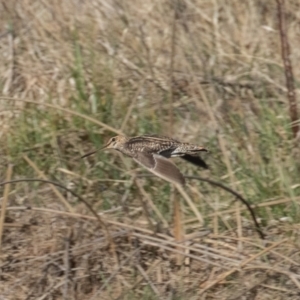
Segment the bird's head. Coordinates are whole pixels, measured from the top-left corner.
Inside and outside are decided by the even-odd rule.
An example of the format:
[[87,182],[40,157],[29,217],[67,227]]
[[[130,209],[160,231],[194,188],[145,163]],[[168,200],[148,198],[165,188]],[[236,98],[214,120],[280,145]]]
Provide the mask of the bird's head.
[[119,136],[117,136],[110,138],[110,139],[102,149],[118,149],[122,148],[122,147],[126,141],[127,140],[125,136],[117,135]]

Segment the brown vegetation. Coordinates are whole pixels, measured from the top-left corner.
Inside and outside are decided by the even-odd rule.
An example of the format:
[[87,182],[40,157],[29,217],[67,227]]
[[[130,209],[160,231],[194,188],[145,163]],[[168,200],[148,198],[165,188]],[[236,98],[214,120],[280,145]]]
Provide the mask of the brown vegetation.
[[[293,88],[292,104],[297,107],[300,38],[299,34],[300,6],[297,1],[285,1],[285,37],[289,44],[289,65],[294,71],[287,74],[283,61],[276,1],[124,1],[114,0],[66,1],[0,0],[0,182],[7,180],[21,180],[12,184],[0,185],[0,300],[49,299],[261,299],[300,299],[300,256],[299,252],[300,208],[300,155],[298,146],[291,137],[291,128],[297,128],[297,111],[291,111],[286,92]],[[147,173],[118,153],[101,152],[84,160],[77,159],[84,153],[102,145],[113,135],[122,133],[131,136],[149,133],[172,135],[177,139],[202,145],[211,151],[205,158],[211,168],[207,172],[176,160],[181,172],[191,177],[201,176],[221,183],[238,192],[252,204],[267,239],[262,240],[257,233],[249,212],[228,191],[198,180],[188,179],[188,185],[178,193],[161,179],[141,175]],[[26,178],[38,178],[44,182],[22,181]],[[69,189],[46,183],[49,179]]]

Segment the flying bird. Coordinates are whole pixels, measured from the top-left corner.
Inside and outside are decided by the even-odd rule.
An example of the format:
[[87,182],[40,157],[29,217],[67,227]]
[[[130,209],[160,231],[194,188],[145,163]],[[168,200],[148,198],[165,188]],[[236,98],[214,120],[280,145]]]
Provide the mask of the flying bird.
[[88,153],[82,156],[83,158],[95,153],[99,150],[108,149],[114,149],[134,159],[138,163],[147,169],[151,172],[169,182],[184,185],[185,181],[184,177],[177,167],[168,158],[175,157],[179,157],[193,164],[201,167],[207,169],[208,167],[204,160],[199,155],[200,152],[208,152],[208,150],[203,147],[196,145],[187,143],[183,143],[169,137],[154,135],[147,135],[132,137],[127,137],[120,135],[112,137],[105,146],[97,150]]

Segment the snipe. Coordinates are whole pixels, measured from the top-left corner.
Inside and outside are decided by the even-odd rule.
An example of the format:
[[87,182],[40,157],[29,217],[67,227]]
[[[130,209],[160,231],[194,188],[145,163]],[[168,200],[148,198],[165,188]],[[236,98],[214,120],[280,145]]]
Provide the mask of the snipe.
[[[207,169],[208,167],[204,160],[198,155],[202,151],[208,151],[203,147],[187,143],[183,143],[169,137],[153,135],[146,135],[134,137],[127,137],[119,135],[110,139],[106,145],[98,150],[111,148],[117,150],[130,157],[156,175],[170,182],[184,185],[185,180],[182,174],[179,170],[168,158],[175,157],[179,157],[193,164]],[[94,154],[98,149],[82,156],[82,158]]]

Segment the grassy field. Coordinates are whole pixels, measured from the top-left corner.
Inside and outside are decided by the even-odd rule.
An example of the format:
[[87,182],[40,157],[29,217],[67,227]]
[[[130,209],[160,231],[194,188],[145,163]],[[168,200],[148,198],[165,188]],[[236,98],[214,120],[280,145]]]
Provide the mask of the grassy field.
[[[0,0],[0,181],[34,178],[53,181],[71,190],[42,182],[22,181],[0,187],[1,220],[0,227],[0,300],[49,299],[229,299],[300,299],[300,153],[299,140],[293,140],[279,31],[276,1],[177,1],[124,1],[114,0],[68,1]],[[221,183],[243,196],[253,207],[266,238],[262,240],[257,233],[249,212],[231,193],[203,181],[188,179],[184,196],[162,179],[152,177],[129,158],[112,151],[103,151],[84,159],[78,159],[84,153],[101,146],[111,137],[119,133],[131,136],[152,133],[171,136],[179,140],[205,146],[211,151],[203,156],[210,168],[203,170],[176,159],[175,163],[185,175],[210,179]],[[298,98],[300,71],[299,1],[286,1],[285,13],[296,91]],[[89,206],[101,217],[96,218]]]

